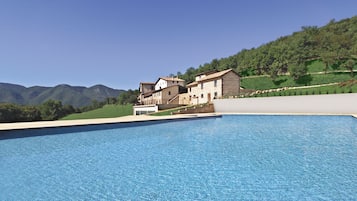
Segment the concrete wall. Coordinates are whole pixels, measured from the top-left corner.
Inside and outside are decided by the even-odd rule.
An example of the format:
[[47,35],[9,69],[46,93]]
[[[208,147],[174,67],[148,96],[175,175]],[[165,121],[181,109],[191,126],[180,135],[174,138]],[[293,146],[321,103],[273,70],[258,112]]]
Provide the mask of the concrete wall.
[[357,114],[357,93],[353,93],[349,94],[325,95],[296,96],[275,97],[257,98],[249,98],[227,99],[219,99],[213,100],[214,107],[216,112],[221,113],[306,113],[329,114]]

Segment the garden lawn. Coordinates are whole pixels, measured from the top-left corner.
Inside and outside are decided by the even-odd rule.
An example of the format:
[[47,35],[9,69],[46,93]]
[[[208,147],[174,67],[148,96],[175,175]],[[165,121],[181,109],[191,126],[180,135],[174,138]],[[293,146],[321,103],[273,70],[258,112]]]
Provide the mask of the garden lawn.
[[86,119],[105,118],[111,118],[125,116],[132,115],[133,113],[133,106],[129,104],[127,105],[106,105],[101,108],[94,110],[86,112],[74,114],[69,115],[61,119],[63,120],[67,120]]

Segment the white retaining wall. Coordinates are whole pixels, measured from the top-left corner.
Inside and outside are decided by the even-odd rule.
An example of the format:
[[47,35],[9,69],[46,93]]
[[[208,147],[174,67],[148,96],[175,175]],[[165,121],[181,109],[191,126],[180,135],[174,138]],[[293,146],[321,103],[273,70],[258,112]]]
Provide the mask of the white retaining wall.
[[352,93],[348,94],[320,95],[294,96],[251,98],[223,99],[217,99],[213,100],[215,112],[220,113],[305,113],[328,114],[357,114],[357,93]]
[[146,114],[154,112],[158,112],[158,105],[139,105],[137,106],[133,106],[133,115],[139,115]]

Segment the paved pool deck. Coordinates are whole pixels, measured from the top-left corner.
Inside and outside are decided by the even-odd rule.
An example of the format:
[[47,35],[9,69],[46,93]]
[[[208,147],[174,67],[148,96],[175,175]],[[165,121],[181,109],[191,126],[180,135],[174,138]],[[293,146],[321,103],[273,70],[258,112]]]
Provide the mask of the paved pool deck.
[[0,123],[0,131],[19,130],[27,129],[46,128],[62,127],[79,126],[89,125],[110,124],[119,123],[138,122],[151,121],[174,120],[198,118],[217,117],[221,115],[214,113],[206,113],[204,114],[187,114],[183,115],[161,116],[152,116],[148,115],[132,116],[134,115],[115,118],[108,118],[92,119],[72,120],[68,120],[46,121],[31,122],[9,123]]
[[[261,114],[253,113],[203,113],[199,114],[193,114],[162,116],[152,116],[148,115],[132,116],[134,115],[115,118],[88,119],[78,120],[68,120],[46,121],[32,122],[10,123],[0,123],[0,131],[20,130],[27,129],[48,128],[63,127],[78,126],[91,125],[110,124],[119,123],[138,122],[153,121],[174,120],[211,117],[218,117],[222,115],[230,115],[228,114],[235,115],[267,115],[348,115],[346,114],[331,114],[327,113],[325,114],[303,113],[305,114],[299,113],[293,113],[289,114],[283,113],[284,114],[274,113],[259,113]],[[357,114],[351,114],[347,116],[352,116],[357,118]]]

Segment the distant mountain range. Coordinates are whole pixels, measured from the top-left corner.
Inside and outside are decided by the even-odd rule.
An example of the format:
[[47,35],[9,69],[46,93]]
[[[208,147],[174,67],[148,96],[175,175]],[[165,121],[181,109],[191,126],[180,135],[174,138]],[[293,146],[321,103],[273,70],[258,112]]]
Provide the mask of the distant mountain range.
[[0,83],[0,103],[13,103],[23,105],[37,105],[42,103],[50,99],[55,100],[61,101],[63,105],[69,104],[75,107],[79,107],[86,106],[91,104],[93,100],[103,101],[107,98],[114,97],[118,97],[119,94],[125,91],[110,88],[102,85],[96,85],[88,88],[86,87],[72,86],[64,84],[53,87],[44,87],[40,86],[26,87],[20,85],[5,83]]

